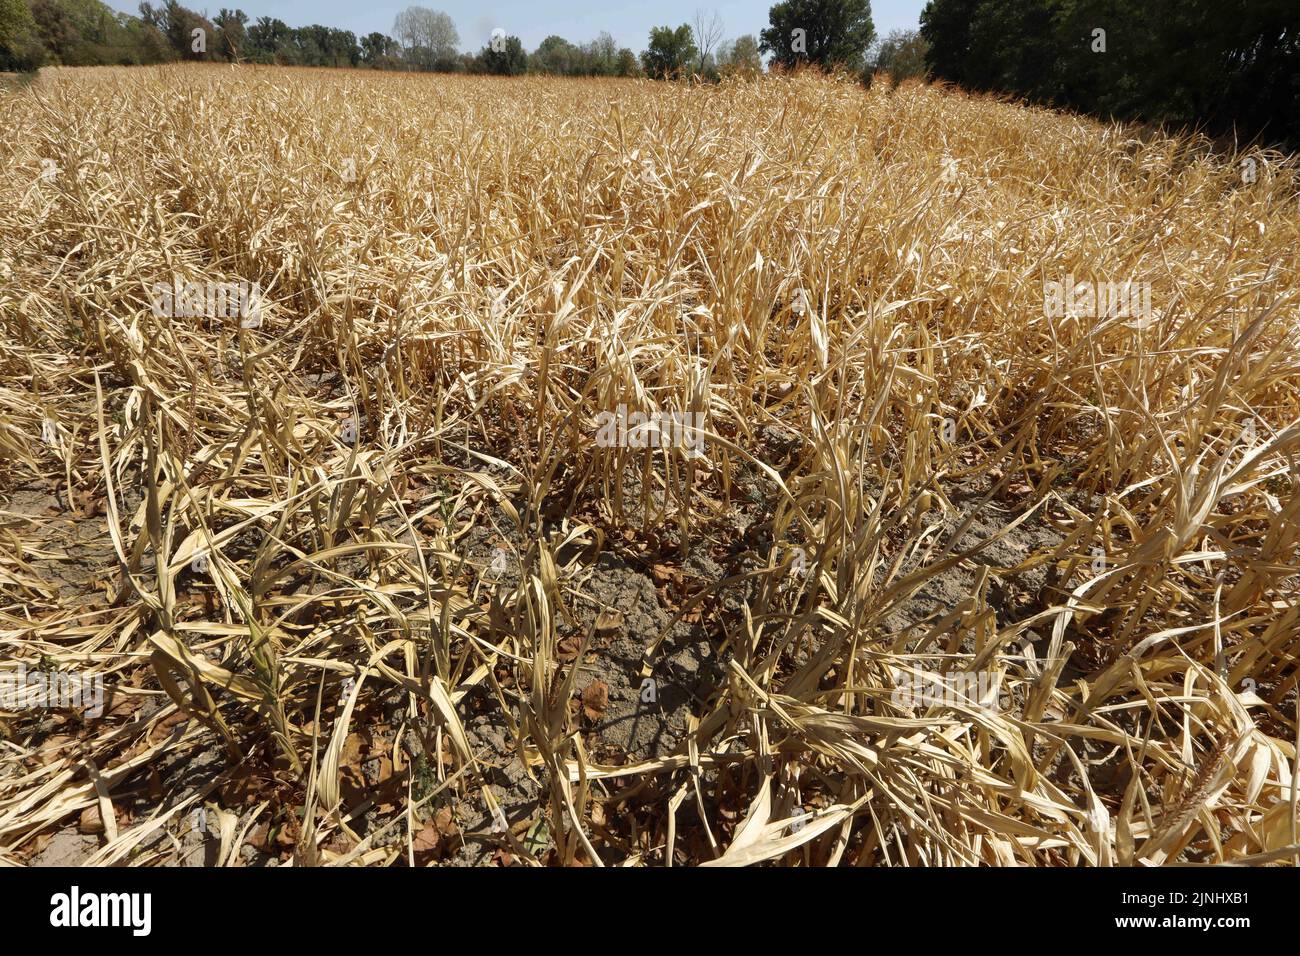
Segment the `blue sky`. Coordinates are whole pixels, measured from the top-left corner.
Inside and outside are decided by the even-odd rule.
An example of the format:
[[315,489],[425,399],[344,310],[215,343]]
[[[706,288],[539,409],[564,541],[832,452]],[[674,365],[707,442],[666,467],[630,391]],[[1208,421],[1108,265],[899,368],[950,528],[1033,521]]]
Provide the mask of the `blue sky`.
[[[487,42],[495,26],[520,37],[526,49],[533,50],[546,35],[557,34],[577,43],[591,39],[602,30],[610,32],[619,44],[638,52],[645,48],[650,27],[691,21],[696,9],[716,10],[724,22],[726,38],[757,32],[767,24],[767,12],[773,0],[378,0],[362,3],[351,0],[211,0],[180,0],[184,5],[213,17],[222,6],[242,9],[253,19],[261,15],[276,17],[295,27],[314,23],[351,30],[360,36],[373,31],[389,32],[397,12],[414,3],[447,12],[457,24],[463,50],[476,50]],[[877,33],[883,35],[894,29],[915,28],[925,0],[872,0],[872,13]],[[138,0],[105,0],[111,8],[134,14],[138,12]]]

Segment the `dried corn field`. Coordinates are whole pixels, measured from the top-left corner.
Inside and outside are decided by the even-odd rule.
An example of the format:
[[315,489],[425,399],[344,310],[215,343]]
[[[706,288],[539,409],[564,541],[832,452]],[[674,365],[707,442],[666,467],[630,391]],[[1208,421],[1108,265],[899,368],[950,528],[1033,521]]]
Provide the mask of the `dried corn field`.
[[[1300,525],[1300,224],[1295,163],[927,87],[888,88],[809,76],[695,86],[643,81],[470,78],[199,66],[46,70],[30,88],[0,90],[0,675],[0,862],[28,865],[1141,865],[1296,861]],[[1150,312],[1046,306],[1051,287],[1140,283]],[[51,691],[81,687],[92,706],[55,706]]]

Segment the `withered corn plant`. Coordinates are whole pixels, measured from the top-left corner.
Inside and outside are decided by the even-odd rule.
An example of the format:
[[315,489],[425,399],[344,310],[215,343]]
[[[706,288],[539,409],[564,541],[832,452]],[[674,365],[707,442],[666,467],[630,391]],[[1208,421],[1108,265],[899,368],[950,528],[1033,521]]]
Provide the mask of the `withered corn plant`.
[[[703,87],[636,81],[513,79],[169,66],[45,71],[32,86],[0,96],[0,643],[7,684],[0,702],[0,860],[39,864],[54,834],[72,829],[99,838],[79,863],[161,865],[204,851],[219,865],[1114,865],[1222,862],[1285,866],[1297,860],[1297,654],[1300,650],[1300,212],[1294,159],[1138,131],[931,87],[775,76]],[[53,674],[75,674],[103,693],[100,707],[50,699]]]

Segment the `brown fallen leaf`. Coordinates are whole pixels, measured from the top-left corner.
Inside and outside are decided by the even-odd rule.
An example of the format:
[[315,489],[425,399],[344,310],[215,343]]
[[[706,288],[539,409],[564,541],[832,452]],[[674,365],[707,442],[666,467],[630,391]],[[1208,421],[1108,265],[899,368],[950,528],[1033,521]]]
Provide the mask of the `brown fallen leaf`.
[[609,686],[601,680],[595,680],[582,692],[582,702],[583,710],[589,719],[596,721],[609,706]]
[[270,828],[268,823],[264,822],[256,825],[248,835],[245,841],[248,845],[263,852],[269,852],[268,841]]
[[558,641],[556,647],[556,655],[559,660],[563,662],[567,662],[573,660],[577,655],[581,647],[582,640],[579,635],[575,634],[564,637]]
[[432,860],[439,859],[454,851],[457,845],[456,840],[460,833],[450,807],[442,807],[436,811],[432,821],[425,824],[413,839],[412,847],[417,863],[427,863]]
[[455,824],[452,812],[449,807],[443,807],[438,810],[434,817],[434,824],[442,836],[453,836],[459,833],[459,827]]
[[14,857],[20,861],[25,862],[38,855],[45,850],[55,835],[51,833],[44,833],[36,836],[14,852]]
[[153,744],[165,738],[173,728],[189,719],[188,714],[181,710],[177,710],[167,716],[154,725],[149,734],[148,743]]
[[79,827],[80,832],[84,834],[104,834],[105,828],[99,807],[97,804],[83,810],[80,816]]
[[425,864],[438,857],[442,837],[436,825],[429,822],[415,836],[412,842],[412,850],[417,864]]
[[106,712],[107,716],[114,717],[123,717],[132,715],[142,707],[143,699],[138,696],[129,696],[125,694],[114,692],[111,697]]
[[624,615],[616,609],[607,609],[600,612],[595,623],[595,629],[597,636],[604,638],[610,638],[621,632],[624,626]]
[[283,821],[276,835],[276,843],[283,848],[291,848],[295,846],[301,834],[301,824],[291,813],[283,816]]

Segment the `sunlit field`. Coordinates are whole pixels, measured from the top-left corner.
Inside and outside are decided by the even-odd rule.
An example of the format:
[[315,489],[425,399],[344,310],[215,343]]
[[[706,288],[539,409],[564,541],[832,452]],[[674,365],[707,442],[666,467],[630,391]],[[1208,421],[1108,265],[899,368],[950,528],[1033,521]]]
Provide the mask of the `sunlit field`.
[[1296,861],[1300,554],[1300,218],[1295,161],[935,88],[796,75],[712,85],[205,66],[50,70],[0,100],[0,863],[137,865],[1052,866]]

